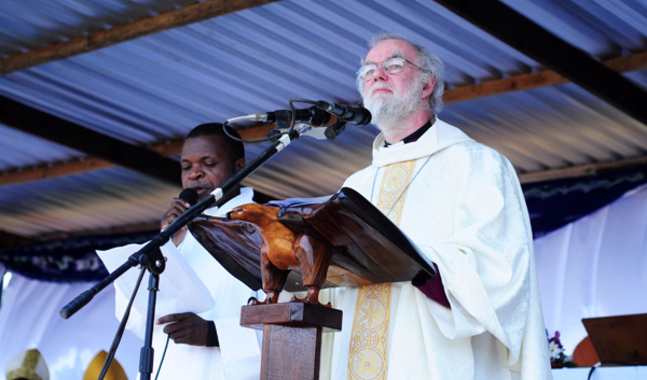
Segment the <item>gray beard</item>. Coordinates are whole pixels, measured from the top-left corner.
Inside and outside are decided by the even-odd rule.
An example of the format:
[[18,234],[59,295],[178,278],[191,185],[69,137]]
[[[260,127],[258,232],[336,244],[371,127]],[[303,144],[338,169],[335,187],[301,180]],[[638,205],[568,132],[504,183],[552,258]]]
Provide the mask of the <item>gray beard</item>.
[[400,97],[380,97],[369,99],[364,99],[364,106],[371,112],[372,118],[371,123],[378,127],[382,131],[394,131],[398,130],[401,122],[415,111],[419,109],[423,106],[421,96],[423,90],[421,85],[411,87]]

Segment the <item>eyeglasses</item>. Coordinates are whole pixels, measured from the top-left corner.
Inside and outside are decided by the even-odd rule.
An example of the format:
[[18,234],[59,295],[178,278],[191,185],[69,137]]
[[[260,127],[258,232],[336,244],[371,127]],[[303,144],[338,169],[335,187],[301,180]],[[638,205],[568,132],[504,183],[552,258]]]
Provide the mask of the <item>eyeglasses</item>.
[[356,73],[359,78],[364,79],[368,76],[372,76],[377,68],[379,63],[383,67],[386,73],[391,74],[396,74],[400,73],[404,70],[404,66],[405,62],[422,71],[427,71],[420,67],[419,67],[408,60],[400,57],[393,57],[377,63],[367,63],[361,66],[357,73]]

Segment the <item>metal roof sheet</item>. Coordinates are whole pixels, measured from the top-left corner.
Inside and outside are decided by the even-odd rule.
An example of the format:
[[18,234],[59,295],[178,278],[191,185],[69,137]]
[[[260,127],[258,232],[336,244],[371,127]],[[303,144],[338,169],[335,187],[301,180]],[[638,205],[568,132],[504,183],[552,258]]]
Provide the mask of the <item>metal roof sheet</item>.
[[[288,99],[297,98],[358,103],[360,98],[355,87],[355,73],[371,35],[382,30],[402,34],[434,51],[445,62],[447,89],[543,70],[544,66],[431,0],[283,0],[157,33],[90,52],[0,76],[0,95],[133,145],[146,146],[182,138],[194,125],[254,113],[288,108]],[[506,155],[520,173],[532,172],[644,156],[647,145],[647,127],[574,84],[569,83],[448,104],[439,116]],[[178,188],[122,168],[109,168],[57,178],[0,186],[0,222],[6,232],[31,237],[158,220]],[[0,57],[6,57],[189,5],[195,1],[97,0],[75,1],[53,0],[7,1],[0,2]],[[507,0],[503,2],[563,40],[600,60],[645,51],[647,28],[647,2],[637,0]],[[324,195],[335,192],[349,174],[370,162],[370,145],[376,129],[349,125],[340,138],[333,142],[301,138],[245,182],[276,198]],[[83,153],[0,125],[0,173],[83,158]],[[647,69],[622,74],[643,89],[647,88]],[[252,158],[263,149],[262,145],[247,145],[247,158]]]

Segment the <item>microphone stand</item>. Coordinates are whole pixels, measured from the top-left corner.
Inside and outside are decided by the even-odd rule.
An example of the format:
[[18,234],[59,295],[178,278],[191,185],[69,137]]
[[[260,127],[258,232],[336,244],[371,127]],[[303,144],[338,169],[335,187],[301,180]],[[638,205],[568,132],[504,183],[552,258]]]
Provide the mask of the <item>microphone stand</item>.
[[[99,292],[131,268],[138,265],[142,265],[142,270],[147,269],[150,274],[149,283],[149,295],[144,345],[140,352],[140,379],[149,380],[152,372],[154,351],[152,347],[152,339],[156,299],[156,293],[159,288],[159,275],[165,270],[165,259],[162,255],[160,249],[174,234],[205,210],[220,201],[223,196],[235,188],[245,179],[293,141],[301,136],[302,131],[310,130],[309,126],[300,130],[290,129],[287,134],[280,135],[274,140],[273,144],[262,152],[253,160],[236,173],[208,196],[187,210],[137,252],[131,255],[126,262],[90,289],[80,294],[60,310],[60,315],[66,320],[87,304]],[[123,329],[120,325],[120,330],[114,340],[113,345],[102,370],[102,375],[106,372],[117,348]],[[124,327],[135,295],[134,293],[122,322]],[[136,286],[134,292],[136,293],[138,286]],[[101,375],[99,380],[104,379]]]

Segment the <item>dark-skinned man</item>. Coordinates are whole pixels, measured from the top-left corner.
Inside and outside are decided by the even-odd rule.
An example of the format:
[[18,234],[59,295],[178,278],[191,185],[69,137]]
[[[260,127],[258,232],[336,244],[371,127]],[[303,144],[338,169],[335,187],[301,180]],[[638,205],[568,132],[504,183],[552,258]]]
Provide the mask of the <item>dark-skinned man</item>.
[[[178,307],[172,313],[165,309],[164,315],[157,318],[153,337],[154,359],[153,374],[156,375],[168,336],[169,344],[158,379],[224,379],[231,380],[258,379],[260,371],[260,338],[255,331],[239,325],[240,309],[254,292],[223,268],[184,227],[175,235],[173,242],[182,257],[195,273],[194,277],[203,283],[213,299],[213,306],[198,313],[181,308],[186,299],[178,300]],[[221,124],[211,123],[197,126],[186,136],[181,155],[181,177],[183,189],[195,189],[200,201],[220,186],[246,164],[243,144],[226,135]],[[252,202],[253,190],[249,188],[237,188],[226,194],[221,207],[215,207],[205,210],[204,214],[212,216],[223,216],[234,207]],[[165,229],[191,206],[184,199],[174,198],[162,218],[161,228]],[[167,270],[161,275],[159,296],[164,296],[165,291],[174,286],[164,275],[170,267],[167,263]],[[117,294],[117,316],[127,300],[123,294]],[[139,334],[141,337],[141,322],[129,324],[129,329],[140,329]],[[229,134],[238,135],[235,131],[229,130]],[[138,316],[145,316],[144,312],[138,312]]]

